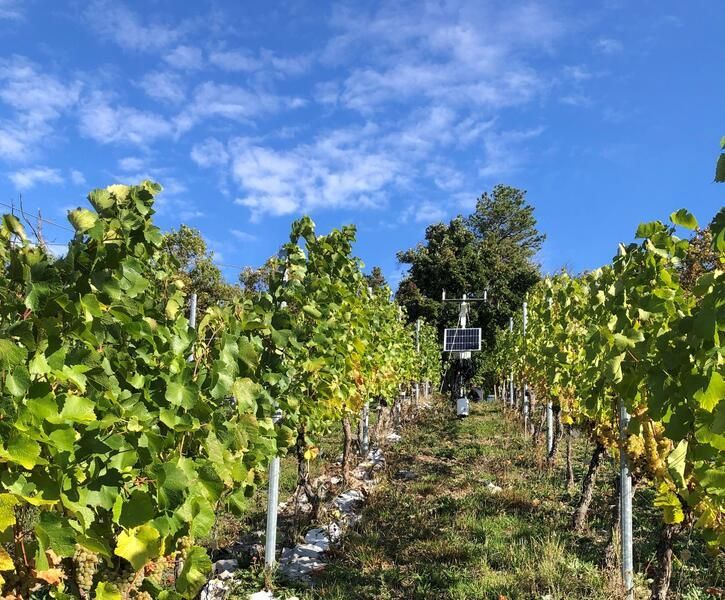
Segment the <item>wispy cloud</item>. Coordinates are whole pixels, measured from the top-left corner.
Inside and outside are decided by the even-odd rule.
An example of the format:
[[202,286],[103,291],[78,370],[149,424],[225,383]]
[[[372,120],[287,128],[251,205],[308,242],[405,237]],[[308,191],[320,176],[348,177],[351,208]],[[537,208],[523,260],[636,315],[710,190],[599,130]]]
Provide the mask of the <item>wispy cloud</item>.
[[164,60],[171,66],[178,69],[189,70],[196,70],[201,68],[204,63],[202,50],[196,47],[185,45],[179,45],[164,56]]
[[145,13],[143,18],[128,8],[123,2],[107,0],[95,0],[88,5],[84,13],[85,17],[94,30],[99,39],[109,39],[125,49],[142,52],[155,51],[169,47],[180,39],[188,28],[186,24],[174,25],[156,20]]
[[594,44],[595,49],[604,54],[609,54],[607,55],[615,54],[621,52],[624,48],[622,42],[616,39],[603,37],[598,39]]
[[118,162],[118,166],[121,171],[126,172],[131,172],[144,170],[146,167],[146,163],[145,159],[138,157],[132,156],[131,156],[120,159]]
[[167,71],[153,71],[144,75],[139,85],[146,95],[153,99],[168,103],[172,105],[179,105],[186,99],[186,86],[184,80],[179,74]]
[[24,5],[18,0],[0,0],[0,19],[17,20],[24,18]]
[[169,137],[174,133],[174,128],[170,121],[158,114],[121,105],[113,105],[100,93],[94,93],[80,108],[79,127],[81,134],[102,144],[117,143],[123,143],[139,145],[152,143],[160,138]]
[[543,127],[538,127],[533,129],[504,131],[487,136],[484,143],[485,156],[479,171],[481,176],[489,179],[496,178],[511,174],[520,168],[526,161],[529,154],[524,143],[537,137],[544,131]]
[[81,171],[77,170],[70,170],[70,178],[73,183],[78,186],[84,186],[87,184],[86,179],[84,175]]
[[308,71],[312,64],[313,60],[312,56],[308,54],[296,56],[283,56],[266,49],[262,49],[257,52],[253,52],[248,49],[227,49],[212,51],[209,56],[209,62],[216,67],[225,71],[250,73],[262,71],[268,72],[273,74],[290,76],[295,75],[300,75]]
[[65,181],[58,170],[47,167],[40,166],[30,168],[22,169],[9,174],[8,177],[18,190],[26,190],[32,188],[37,184],[60,184]]
[[531,49],[544,53],[564,33],[564,24],[547,9],[531,4],[494,7],[488,3],[464,2],[447,4],[424,2],[415,4],[387,4],[371,15],[361,15],[359,10],[337,9],[331,25],[339,32],[328,44],[322,59],[337,65],[354,57],[359,64],[342,83],[335,95],[332,87],[320,88],[322,97],[335,100],[348,107],[364,112],[372,111],[386,103],[426,98],[450,105],[501,107],[526,102],[546,88],[546,83],[521,57],[523,49]]
[[345,206],[370,207],[380,206],[386,199],[385,188],[402,175],[403,163],[370,147],[360,146],[364,142],[357,131],[337,131],[329,135],[322,136],[312,143],[300,145],[289,150],[281,150],[260,146],[243,139],[236,140],[231,144],[232,176],[244,192],[235,202],[249,208],[255,221],[265,214],[280,216],[321,208],[337,208]]
[[80,82],[72,78],[63,79],[43,72],[37,64],[21,56],[15,56],[0,61],[0,101],[10,109],[10,114],[0,121],[0,158],[15,160],[27,159],[37,153],[39,143],[52,135],[54,123],[77,103],[82,86]]
[[241,122],[250,122],[253,118],[268,114],[272,114],[284,109],[294,109],[304,105],[304,99],[284,96],[261,90],[233,85],[216,83],[208,81],[195,88],[192,101],[176,119],[177,128],[182,132],[187,131],[204,119],[221,118]]
[[230,232],[234,238],[242,242],[252,242],[258,240],[257,236],[241,230],[236,229],[232,229]]

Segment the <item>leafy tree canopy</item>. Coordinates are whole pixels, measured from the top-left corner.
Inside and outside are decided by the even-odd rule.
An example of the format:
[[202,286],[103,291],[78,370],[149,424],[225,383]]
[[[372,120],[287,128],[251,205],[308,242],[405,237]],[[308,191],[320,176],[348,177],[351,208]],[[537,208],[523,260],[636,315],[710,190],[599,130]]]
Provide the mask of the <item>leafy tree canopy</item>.
[[214,264],[212,256],[199,230],[182,224],[178,230],[172,230],[165,234],[162,243],[162,251],[178,263],[178,277],[184,282],[187,292],[197,292],[197,305],[200,312],[210,306],[226,304],[240,295],[239,287],[226,282],[219,268]]
[[364,274],[369,286],[375,291],[376,291],[385,287],[389,285],[388,284],[383,274],[382,269],[378,266],[374,266],[369,274]]
[[410,266],[409,273],[401,282],[396,296],[399,303],[406,307],[409,318],[414,320],[421,316],[443,328],[453,326],[457,322],[458,307],[452,303],[443,306],[441,298],[444,288],[448,297],[460,297],[463,293],[479,297],[488,289],[489,303],[472,305],[469,324],[483,327],[483,345],[493,346],[497,328],[503,326],[513,312],[519,310],[525,294],[540,278],[539,268],[534,259],[546,236],[538,231],[533,208],[526,200],[526,192],[510,186],[498,185],[490,193],[486,192],[477,201],[474,212],[466,217],[459,216],[448,223],[433,224],[427,228],[424,241],[415,247],[397,254],[399,261]]

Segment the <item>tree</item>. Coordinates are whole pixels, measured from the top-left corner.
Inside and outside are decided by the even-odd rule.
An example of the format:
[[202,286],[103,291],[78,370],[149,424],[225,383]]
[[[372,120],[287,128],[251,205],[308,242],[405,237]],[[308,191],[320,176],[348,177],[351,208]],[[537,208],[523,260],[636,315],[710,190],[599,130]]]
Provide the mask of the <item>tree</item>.
[[279,262],[278,257],[271,257],[260,267],[245,267],[239,275],[239,282],[243,291],[247,293],[254,293],[263,292],[268,290],[272,274],[278,266]]
[[722,152],[720,154],[716,165],[715,182],[725,182],[725,136],[723,136],[720,143]]
[[372,288],[373,291],[386,287],[388,284],[383,274],[382,269],[378,266],[372,267],[371,273],[364,275],[368,283],[368,286]]
[[240,292],[239,287],[226,282],[219,268],[214,264],[212,256],[199,230],[182,224],[178,230],[172,230],[164,235],[162,246],[162,251],[176,261],[178,265],[178,276],[184,283],[189,293],[193,292],[197,293],[197,306],[200,313],[210,306],[227,304],[239,296]]
[[690,240],[686,255],[683,259],[678,268],[680,276],[680,282],[683,288],[692,292],[697,281],[701,275],[715,270],[719,264],[719,254],[716,250],[713,244],[712,228],[708,227],[704,229],[698,229],[695,235]]
[[396,295],[398,302],[406,307],[408,316],[412,321],[422,316],[440,328],[453,326],[457,322],[458,308],[454,303],[441,303],[442,291],[446,289],[447,297],[460,297],[465,294],[481,297],[487,289],[489,302],[473,304],[469,316],[469,324],[482,328],[482,346],[493,349],[498,329],[506,324],[510,316],[521,307],[525,294],[540,278],[539,267],[534,258],[545,238],[538,230],[533,208],[526,200],[526,192],[509,186],[498,185],[489,193],[485,193],[478,199],[474,212],[466,217],[458,216],[447,224],[439,223],[431,225],[426,229],[425,241],[406,251],[398,253],[400,263],[411,265],[408,274],[401,282]]

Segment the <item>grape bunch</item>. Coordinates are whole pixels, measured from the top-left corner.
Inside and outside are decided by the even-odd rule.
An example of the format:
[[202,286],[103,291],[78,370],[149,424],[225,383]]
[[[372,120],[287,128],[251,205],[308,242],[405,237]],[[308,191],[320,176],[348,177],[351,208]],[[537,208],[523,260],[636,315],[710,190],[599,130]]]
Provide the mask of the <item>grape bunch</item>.
[[118,572],[110,575],[109,582],[116,586],[120,592],[122,598],[126,600],[130,598],[130,594],[135,585],[136,574],[133,569],[129,564],[125,564]]
[[183,562],[185,560],[189,551],[193,546],[193,539],[189,536],[184,536],[178,539],[177,546],[180,554],[180,558]]
[[634,434],[628,437],[626,446],[626,450],[631,459],[635,460],[641,457],[645,452],[645,444],[643,439],[640,435]]
[[149,592],[145,591],[137,591],[134,596],[134,600],[153,600],[152,596]]
[[79,544],[76,544],[75,551],[73,558],[75,565],[75,578],[80,592],[83,597],[88,597],[93,586],[93,580],[98,567],[99,559],[97,554],[88,550]]
[[161,557],[145,566],[145,572],[146,578],[156,585],[161,585],[163,582],[163,577],[165,572],[173,567],[175,560],[176,551],[171,555]]

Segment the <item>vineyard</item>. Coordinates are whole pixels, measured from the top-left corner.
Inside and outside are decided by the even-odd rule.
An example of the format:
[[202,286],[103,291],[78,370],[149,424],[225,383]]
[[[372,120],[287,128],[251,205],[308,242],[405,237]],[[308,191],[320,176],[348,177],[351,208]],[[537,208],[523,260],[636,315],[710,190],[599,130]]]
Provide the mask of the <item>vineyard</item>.
[[[278,254],[267,292],[206,310],[194,328],[187,315],[189,292],[175,275],[173,260],[161,253],[162,232],[152,223],[154,197],[161,187],[148,181],[134,187],[116,185],[90,193],[92,209],[76,209],[68,215],[75,232],[64,257],[55,259],[42,245],[32,242],[17,217],[5,214],[0,231],[2,270],[0,282],[0,369],[3,385],[0,425],[0,582],[7,598],[195,598],[206,582],[212,565],[205,549],[193,543],[210,533],[218,510],[242,511],[274,457],[291,452],[299,457],[299,485],[307,490],[306,464],[315,457],[320,438],[341,420],[347,431],[373,397],[393,398],[417,381],[437,385],[440,371],[435,336],[424,323],[416,352],[414,327],[407,324],[386,290],[370,290],[350,249],[355,236],[352,227],[317,236],[311,219],[294,222],[289,241]],[[348,470],[351,439],[345,439],[343,473]],[[170,570],[173,585],[160,585]]]
[[[567,591],[565,580],[535,576],[522,588],[523,568],[514,559],[499,559],[494,584],[465,569],[442,578],[421,564],[419,575],[389,586],[385,572],[349,592],[329,574],[345,573],[345,557],[325,576],[318,597],[466,598],[471,597],[602,597],[614,593],[630,598],[641,595],[642,579],[633,560],[632,495],[650,495],[660,520],[652,568],[647,567],[652,599],[668,598],[679,536],[694,536],[715,566],[705,577],[712,595],[721,594],[725,499],[725,360],[721,338],[725,323],[725,210],[721,210],[704,233],[686,209],[671,214],[671,224],[645,222],[635,233],[640,242],[622,246],[610,265],[577,276],[564,272],[535,282],[510,320],[483,304],[477,318],[487,318],[493,337],[475,380],[486,382],[496,403],[475,409],[468,421],[457,421],[449,400],[437,393],[435,403],[422,405],[423,390],[446,391],[452,360],[441,353],[440,323],[408,314],[386,286],[371,286],[353,252],[355,229],[348,226],[321,236],[307,216],[292,224],[289,239],[271,261],[265,287],[204,307],[197,316],[195,291],[184,281],[173,253],[164,252],[164,233],[152,222],[159,185],[147,181],[137,186],[114,185],[89,194],[90,209],[78,208],[67,215],[75,233],[63,256],[57,257],[12,214],[4,215],[0,229],[0,585],[4,598],[191,599],[199,596],[212,574],[209,540],[223,514],[242,517],[265,491],[275,520],[280,456],[292,470],[294,499],[304,497],[316,516],[324,499],[311,473],[327,443],[341,459],[324,458],[345,486],[371,445],[384,446],[383,436],[367,437],[372,406],[378,428],[386,416],[403,432],[403,450],[391,451],[391,462],[403,468],[407,459],[430,478],[411,497],[400,491],[392,470],[370,501],[384,512],[368,514],[361,527],[391,551],[384,564],[412,557],[394,549],[412,528],[435,538],[465,516],[473,541],[455,538],[469,550],[444,561],[491,560],[484,538],[502,534],[482,531],[499,516],[553,507],[538,535],[552,522],[571,545],[591,527],[603,473],[617,465],[617,483],[605,493],[616,503],[594,583]],[[276,547],[268,523],[263,585],[273,587]],[[421,507],[450,493],[461,514]],[[512,476],[507,467],[514,460],[537,474]],[[532,484],[542,498],[515,499]],[[526,552],[549,543],[529,538]],[[676,236],[677,228],[698,232],[689,239]],[[577,461],[585,443],[588,454],[580,470]],[[619,563],[622,577],[605,577]],[[438,531],[426,519],[441,519]]]
[[526,430],[536,438],[547,427],[548,464],[556,461],[560,438],[566,435],[568,447],[573,429],[592,437],[594,448],[573,519],[574,529],[583,530],[598,471],[605,455],[621,461],[620,507],[615,526],[622,540],[622,558],[629,552],[629,564],[623,563],[623,581],[630,595],[633,584],[631,534],[631,486],[655,488],[654,502],[663,519],[652,597],[666,599],[672,571],[672,540],[676,531],[692,526],[705,540],[714,558],[718,556],[725,541],[723,483],[725,469],[723,416],[725,408],[725,363],[721,338],[725,313],[725,281],[721,267],[725,254],[725,211],[720,211],[710,227],[714,268],[688,279],[682,271],[691,255],[689,242],[675,235],[675,225],[693,231],[699,226],[689,211],[681,210],[671,215],[672,226],[657,222],[642,224],[636,232],[641,244],[622,245],[612,264],[575,278],[565,273],[542,281],[529,295],[520,320],[502,335],[498,351],[499,393],[511,409],[520,409]]

